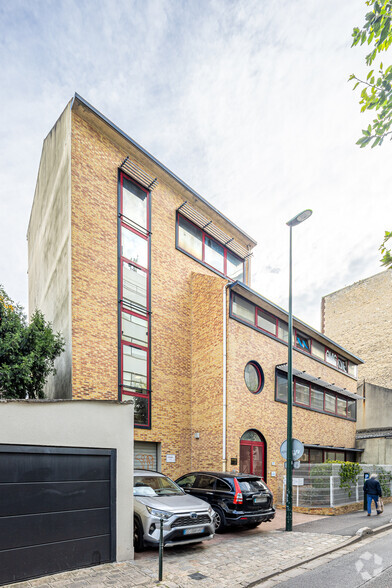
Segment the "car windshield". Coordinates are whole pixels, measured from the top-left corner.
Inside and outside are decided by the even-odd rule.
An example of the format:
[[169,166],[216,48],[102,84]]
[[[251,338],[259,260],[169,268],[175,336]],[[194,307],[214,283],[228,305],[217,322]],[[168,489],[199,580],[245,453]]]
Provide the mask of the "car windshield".
[[174,495],[184,494],[184,492],[178,485],[168,478],[164,476],[136,476],[134,479],[134,485],[133,494],[137,496],[151,496]]
[[262,491],[267,490],[267,486],[263,483],[261,479],[260,480],[254,479],[239,479],[238,481],[242,492],[258,492]]

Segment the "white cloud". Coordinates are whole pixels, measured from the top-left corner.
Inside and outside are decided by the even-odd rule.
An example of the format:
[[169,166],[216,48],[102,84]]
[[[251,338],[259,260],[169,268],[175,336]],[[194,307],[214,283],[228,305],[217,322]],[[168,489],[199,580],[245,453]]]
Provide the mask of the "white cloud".
[[313,217],[294,231],[294,312],[304,320],[319,328],[320,295],[380,271],[377,249],[385,229],[390,229],[392,207],[387,188],[391,184],[390,143],[374,150],[360,150],[354,144],[367,120],[359,114],[358,99],[347,82],[350,72],[362,73],[365,48],[350,49],[351,28],[362,22],[366,7],[360,0],[213,1],[189,2],[182,1],[60,0],[53,2],[15,2],[1,5],[2,29],[0,48],[2,54],[1,87],[1,164],[0,236],[3,253],[0,263],[0,279],[13,298],[27,304],[27,257],[25,237],[43,139],[75,90],[259,242],[253,260],[253,287],[282,306],[287,306],[288,232],[285,222],[305,207],[314,209]]

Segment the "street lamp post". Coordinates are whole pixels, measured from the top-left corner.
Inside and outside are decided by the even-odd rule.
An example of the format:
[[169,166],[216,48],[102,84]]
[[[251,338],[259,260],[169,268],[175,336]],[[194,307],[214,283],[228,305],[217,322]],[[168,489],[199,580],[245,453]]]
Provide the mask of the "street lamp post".
[[311,216],[312,210],[308,209],[296,215],[296,216],[286,223],[290,228],[289,268],[289,305],[288,328],[288,385],[287,408],[287,456],[286,461],[287,465],[286,476],[286,531],[292,531],[292,472],[293,468],[292,453],[292,416],[293,394],[292,365],[292,350],[293,346],[292,323],[292,227],[297,225],[304,221]]

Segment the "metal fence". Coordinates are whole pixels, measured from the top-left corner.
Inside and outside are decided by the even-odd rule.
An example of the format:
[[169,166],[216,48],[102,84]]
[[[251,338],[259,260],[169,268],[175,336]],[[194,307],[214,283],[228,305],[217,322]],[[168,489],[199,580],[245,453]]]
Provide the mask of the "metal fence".
[[[349,488],[341,487],[340,464],[325,463],[319,464],[302,464],[293,471],[293,506],[306,507],[334,507],[344,505],[363,500],[363,487],[365,474],[377,473],[383,492],[383,496],[392,496],[392,465],[359,464],[361,468],[357,483],[351,484]],[[279,473],[277,504],[284,504],[286,499],[286,480],[285,471],[283,468]]]

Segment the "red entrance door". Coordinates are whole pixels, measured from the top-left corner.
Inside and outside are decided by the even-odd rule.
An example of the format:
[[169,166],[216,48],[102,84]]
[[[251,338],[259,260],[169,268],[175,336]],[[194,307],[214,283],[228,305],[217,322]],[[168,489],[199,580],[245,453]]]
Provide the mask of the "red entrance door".
[[240,472],[258,475],[264,479],[264,443],[262,442],[240,440]]

